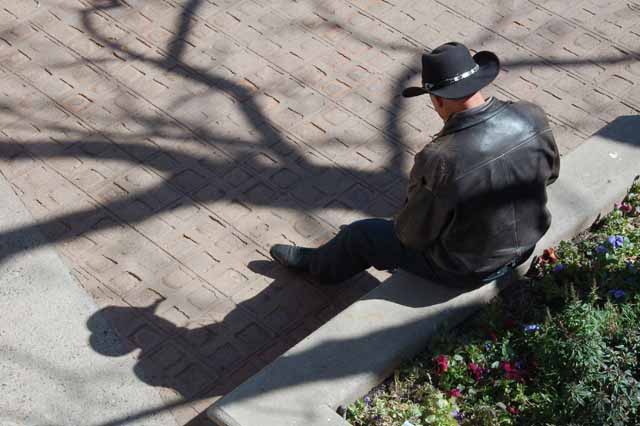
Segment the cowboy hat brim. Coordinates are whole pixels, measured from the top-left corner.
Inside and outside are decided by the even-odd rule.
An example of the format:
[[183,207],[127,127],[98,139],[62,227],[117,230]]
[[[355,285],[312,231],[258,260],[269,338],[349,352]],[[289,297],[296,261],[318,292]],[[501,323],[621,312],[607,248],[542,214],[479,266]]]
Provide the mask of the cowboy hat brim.
[[413,97],[425,94],[432,94],[447,99],[458,99],[467,97],[477,92],[491,83],[498,76],[500,69],[500,62],[497,56],[493,52],[485,51],[477,52],[473,57],[474,61],[479,65],[479,70],[471,76],[441,88],[430,90],[420,87],[411,87],[403,90],[402,95],[405,97]]

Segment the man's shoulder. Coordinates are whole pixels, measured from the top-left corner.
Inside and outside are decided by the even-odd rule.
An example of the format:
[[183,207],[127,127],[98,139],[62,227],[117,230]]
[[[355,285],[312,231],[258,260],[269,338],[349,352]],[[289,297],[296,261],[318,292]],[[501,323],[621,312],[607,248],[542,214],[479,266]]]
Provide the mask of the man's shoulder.
[[547,117],[546,113],[541,106],[532,102],[524,100],[521,100],[516,102],[510,102],[508,106],[508,110],[512,113],[517,115],[526,121],[531,121],[542,124],[547,125]]
[[421,150],[416,153],[415,157],[416,161],[432,163],[450,162],[454,162],[455,160],[457,150],[455,145],[446,143],[446,136],[442,137],[438,137],[423,147]]

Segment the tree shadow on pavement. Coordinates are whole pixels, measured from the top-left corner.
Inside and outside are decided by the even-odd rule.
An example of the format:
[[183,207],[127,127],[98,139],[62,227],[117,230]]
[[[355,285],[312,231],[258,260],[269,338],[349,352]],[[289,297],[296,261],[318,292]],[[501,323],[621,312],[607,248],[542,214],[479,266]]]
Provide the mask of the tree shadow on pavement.
[[[82,11],[82,21],[88,34],[123,57],[149,65],[184,79],[201,85],[211,92],[221,92],[241,101],[237,105],[258,138],[256,145],[235,137],[227,138],[195,122],[178,125],[170,120],[155,116],[149,117],[125,106],[122,115],[134,117],[144,130],[127,134],[108,129],[98,132],[82,131],[36,122],[32,123],[44,134],[50,132],[71,134],[72,138],[57,140],[53,144],[49,139],[21,141],[26,151],[18,152],[14,149],[3,149],[0,154],[5,159],[17,162],[30,159],[33,154],[45,160],[73,156],[80,159],[121,162],[134,164],[153,156],[166,155],[178,164],[196,164],[210,170],[227,170],[231,165],[241,164],[250,168],[260,168],[260,172],[266,175],[273,174],[287,165],[294,165],[296,172],[303,173],[299,181],[311,184],[329,174],[339,176],[343,173],[353,176],[355,182],[384,186],[392,183],[400,187],[405,175],[407,155],[397,141],[403,137],[391,116],[399,110],[395,105],[390,113],[387,145],[394,154],[388,155],[388,161],[378,167],[364,171],[360,168],[342,167],[333,163],[327,165],[311,162],[305,146],[293,143],[262,112],[253,95],[247,88],[204,69],[189,65],[181,60],[192,16],[201,4],[202,0],[192,0],[185,5],[174,37],[169,44],[168,53],[165,59],[148,57],[101,35],[92,20],[93,14],[125,7],[119,0],[97,2],[93,7]],[[122,198],[107,202],[102,208],[107,211],[119,214],[127,204],[137,199],[151,198],[176,188],[192,196],[196,188],[177,183],[183,170],[155,164],[144,164],[167,176],[164,181]],[[216,160],[191,156],[188,148],[165,146],[160,148],[143,144],[139,141],[152,140],[171,132],[170,139],[194,144],[232,150],[232,155],[218,155]],[[62,221],[68,224],[83,223],[98,212],[90,208],[43,221],[37,225],[46,228],[56,228],[56,222]],[[292,205],[282,201],[282,196],[250,198],[247,203],[291,210]],[[151,211],[131,211],[131,215],[122,219],[134,225],[163,211],[170,206],[165,205]],[[234,201],[221,190],[211,194],[214,198],[201,197],[197,200],[202,203]],[[371,206],[351,205],[366,215],[378,216],[392,213],[392,210],[381,211]],[[251,163],[261,151],[280,163],[264,166]],[[52,244],[75,236],[67,234],[58,236],[48,235]],[[27,231],[26,227],[9,231],[3,238],[11,238],[18,233]],[[179,109],[191,98],[186,95],[183,100],[177,100],[172,109]],[[109,222],[102,222],[98,227],[88,230],[89,234],[111,226]],[[10,137],[1,142],[6,146],[16,145],[16,141]],[[307,206],[307,212],[312,215],[323,207]],[[20,117],[20,112],[7,107],[4,113],[13,113]],[[405,76],[401,75],[397,87],[399,91]],[[308,145],[316,145],[315,141],[304,141]],[[114,143],[119,149],[111,149],[110,142]],[[5,128],[10,136],[13,129]],[[367,141],[350,141],[355,144]]]

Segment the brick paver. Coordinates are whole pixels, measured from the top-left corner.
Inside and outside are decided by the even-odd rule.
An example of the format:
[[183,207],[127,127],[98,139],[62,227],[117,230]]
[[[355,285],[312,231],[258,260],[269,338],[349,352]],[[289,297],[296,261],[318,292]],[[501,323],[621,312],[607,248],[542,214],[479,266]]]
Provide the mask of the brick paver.
[[37,222],[74,270],[79,281],[96,299],[139,359],[136,375],[151,385],[161,387],[168,402],[183,398],[171,408],[183,424],[378,283],[375,277],[365,274],[340,287],[324,288],[269,263],[268,247],[277,241],[316,245],[334,234],[342,223],[369,216],[391,216],[401,203],[412,157],[441,125],[423,99],[406,102],[398,95],[403,87],[418,79],[420,51],[450,40],[462,40],[475,50],[488,49],[499,52],[505,69],[487,92],[506,99],[528,99],[542,104],[548,112],[563,154],[575,147],[593,132],[620,115],[637,114],[640,104],[638,50],[640,4],[626,1],[493,0],[320,0],[316,1],[264,0],[0,0],[0,135],[2,142],[0,169],[29,206]]

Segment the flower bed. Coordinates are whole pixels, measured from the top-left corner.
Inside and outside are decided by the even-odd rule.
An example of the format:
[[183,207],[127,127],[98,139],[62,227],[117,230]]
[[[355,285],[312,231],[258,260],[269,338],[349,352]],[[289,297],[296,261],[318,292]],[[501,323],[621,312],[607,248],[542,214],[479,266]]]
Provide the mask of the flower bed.
[[503,425],[640,425],[640,246],[640,182],[636,180],[624,201],[610,214],[574,240],[546,250],[533,268],[531,279],[514,284],[485,309],[462,326],[436,338],[429,350],[395,372],[393,377],[347,409],[347,418],[354,426]]

